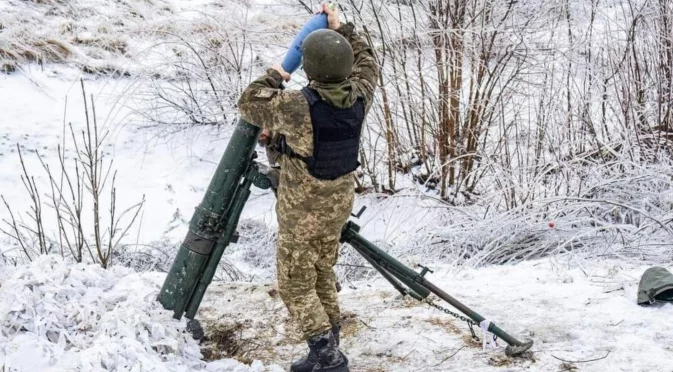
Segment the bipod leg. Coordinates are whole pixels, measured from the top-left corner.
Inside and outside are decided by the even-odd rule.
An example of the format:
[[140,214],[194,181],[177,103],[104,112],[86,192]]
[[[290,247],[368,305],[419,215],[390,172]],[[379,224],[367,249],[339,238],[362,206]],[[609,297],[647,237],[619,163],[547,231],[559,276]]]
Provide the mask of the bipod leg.
[[[388,277],[393,276],[423,299],[430,295],[430,291],[413,278],[419,274],[409,268],[403,265],[355,232],[349,230],[348,228],[354,225],[349,221],[344,229],[347,233],[342,233],[340,241],[348,243],[382,274],[389,282],[393,283]],[[385,275],[382,271],[385,271]]]
[[[507,333],[496,325],[495,323],[491,322],[489,326],[488,331],[505,341],[508,345],[505,351],[507,356],[518,356],[531,348],[534,342],[531,340],[527,340],[522,342]],[[427,280],[423,280],[423,285],[436,295],[463,313],[476,322],[479,323],[483,322],[485,318],[476,312],[467,307],[444,291]]]
[[369,263],[373,267],[403,296],[408,295],[415,299],[422,302],[424,298],[413,290],[405,286],[399,281],[390,273],[371,259],[365,254],[359,250],[357,246],[354,246],[357,252],[361,254]]
[[[343,227],[340,241],[345,242],[352,246],[370,262],[388,281],[395,283],[388,278],[391,276],[403,283],[424,298],[433,293],[457,309],[478,324],[482,323],[485,318],[461,303],[438,287],[425,279],[426,269],[419,273],[406,266],[364,238],[359,233],[360,227],[349,220]],[[508,356],[518,356],[531,348],[533,344],[532,339],[524,342],[519,341],[491,322],[487,330],[509,344],[505,351]]]

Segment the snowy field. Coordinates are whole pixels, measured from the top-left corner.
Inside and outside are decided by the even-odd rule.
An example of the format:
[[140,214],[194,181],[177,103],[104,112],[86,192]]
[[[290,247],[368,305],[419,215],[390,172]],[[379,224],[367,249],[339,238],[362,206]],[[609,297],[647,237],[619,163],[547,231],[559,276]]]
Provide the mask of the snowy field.
[[[670,323],[673,305],[646,309],[635,304],[637,282],[647,266],[617,261],[600,261],[577,253],[515,265],[474,269],[435,265],[431,280],[515,336],[536,340],[532,355],[515,359],[506,358],[501,350],[483,352],[480,342],[472,340],[466,324],[412,300],[402,300],[383,279],[345,281],[342,294],[345,328],[344,347],[353,362],[353,371],[608,371],[669,371],[673,342]],[[154,301],[165,274],[138,272],[118,266],[106,271],[94,265],[71,265],[51,256],[17,267],[3,266],[0,293],[2,332],[0,337],[1,363],[10,370],[150,370],[267,371],[281,370],[304,351],[304,345],[292,331],[282,303],[272,290],[273,269],[257,270],[245,259],[255,247],[234,245],[225,257],[239,266],[255,283],[216,283],[210,287],[199,316],[211,330],[223,330],[232,339],[221,349],[235,351],[238,360],[253,364],[249,367],[229,359],[212,362],[202,361],[199,346],[185,334],[183,322],[176,321]],[[154,138],[147,131],[111,125],[110,150],[120,171],[118,182],[122,205],[146,195],[147,201],[140,239],[149,242],[162,240],[177,244],[185,232],[190,209],[198,203],[226,139],[226,132],[191,130],[188,138],[172,137],[170,142]],[[67,69],[54,76],[38,70],[27,77],[22,75],[0,76],[3,133],[0,175],[2,193],[14,208],[28,207],[18,174],[20,165],[12,146],[21,142],[29,168],[40,166],[29,149],[37,149],[46,159],[53,155],[62,132],[63,109],[67,95],[68,107],[82,104],[75,77],[63,77]],[[357,202],[371,206],[362,221],[364,235],[375,241],[402,242],[411,234],[408,217],[421,221],[432,218],[432,212],[423,209],[396,217],[396,208],[364,199]],[[247,221],[259,221],[273,230],[273,196],[257,190],[243,215]],[[88,90],[101,101],[99,110],[107,115],[105,102],[117,83],[88,81]],[[69,108],[66,115],[77,126],[79,110]],[[266,245],[267,266],[272,265],[272,243]],[[430,262],[405,255],[406,262]],[[344,247],[341,255],[352,256],[352,250]],[[180,220],[173,218],[177,210],[184,211]]]
[[[251,21],[257,30],[249,36],[266,49],[255,56],[257,68],[277,62],[286,43],[306,18],[300,5],[263,0],[250,2],[189,0],[129,2],[75,0],[67,2],[0,0],[0,50],[7,45],[26,54],[47,42],[54,54],[51,63],[24,63],[12,74],[0,73],[0,193],[19,219],[27,221],[31,203],[22,181],[17,144],[42,196],[51,191],[40,158],[52,169],[58,169],[58,146],[65,147],[66,161],[76,156],[68,132],[70,123],[78,134],[85,126],[80,78],[84,80],[88,100],[93,95],[100,132],[108,132],[101,150],[116,172],[116,205],[121,211],[145,199],[142,209],[107,271],[94,264],[74,264],[53,245],[50,255],[25,258],[18,243],[0,233],[0,369],[7,371],[283,371],[306,350],[274,288],[275,201],[271,192],[254,189],[239,226],[241,241],[227,249],[217,279],[209,288],[198,316],[205,326],[210,340],[200,345],[186,333],[184,321],[175,320],[155,300],[192,213],[200,201],[230,136],[231,126],[190,126],[171,133],[161,128],[136,125],[138,102],[130,99],[148,81],[138,78],[157,71],[168,76],[176,71],[162,70],[165,55],[179,54],[163,36],[187,27],[206,29],[221,21],[228,25],[222,29],[235,32]],[[500,214],[483,205],[452,207],[418,191],[410,180],[400,177],[397,184],[408,190],[393,196],[370,194],[358,196],[355,207],[369,207],[360,220],[361,234],[414,268],[421,263],[436,271],[427,278],[515,337],[535,340],[532,352],[520,358],[506,358],[501,340],[497,350],[483,350],[481,341],[473,339],[466,324],[415,300],[402,298],[383,280],[367,268],[351,247],[342,247],[338,272],[342,283],[343,347],[352,363],[352,371],[594,371],[673,372],[673,304],[645,308],[636,305],[636,290],[643,271],[665,258],[665,264],[671,263],[670,227],[664,227],[650,236],[640,232],[664,222],[670,226],[673,192],[666,166],[652,166],[629,178],[592,186],[598,196],[649,211],[631,214],[644,221],[607,223],[602,217],[620,213],[612,204],[599,216],[576,216],[571,208],[548,214],[543,206],[532,204],[530,214]],[[46,209],[45,229],[52,240],[57,241],[52,210]],[[645,189],[650,193],[631,201],[619,198]],[[11,220],[4,203],[0,207],[0,221]],[[108,213],[109,192],[102,196],[102,210]],[[243,81],[258,72],[252,68],[244,71]],[[481,255],[472,255],[474,246],[484,247]],[[519,262],[490,266],[495,260]],[[507,245],[521,249],[507,254]],[[657,180],[650,190],[648,180]]]
[[[113,159],[113,169],[118,170],[117,181],[118,205],[127,207],[137,203],[145,194],[146,200],[139,243],[144,244],[164,238],[172,239],[184,235],[184,231],[175,232],[174,228],[189,220],[192,210],[199,203],[208,184],[210,177],[226,146],[230,128],[226,127],[221,130],[195,127],[182,132],[180,136],[162,136],[155,131],[120,124],[128,112],[119,102],[123,89],[129,85],[129,80],[85,80],[86,95],[93,95],[101,131],[110,132],[103,145],[105,157]],[[57,146],[63,142],[65,129],[66,155],[71,160],[75,152],[67,125],[72,124],[76,133],[85,129],[82,93],[79,80],[81,74],[72,69],[49,66],[43,71],[33,65],[25,74],[0,75],[0,110],[2,114],[2,133],[0,141],[0,177],[2,184],[2,193],[16,210],[25,210],[31,201],[26,199],[20,177],[21,171],[16,145],[21,147],[27,168],[40,184],[48,186],[48,181],[38,159],[37,153],[52,167],[58,166]],[[272,210],[273,195],[261,194],[260,190],[253,190],[252,205],[260,198],[259,204],[268,206],[258,213],[263,214]],[[247,210],[251,212],[245,218],[262,217],[253,213],[261,207],[254,206]],[[130,235],[137,236],[137,227]]]
[[[516,337],[536,340],[532,352],[520,358],[506,358],[502,347],[483,351],[481,342],[472,339],[466,324],[410,299],[404,300],[382,280],[356,281],[345,284],[342,292],[343,346],[352,362],[353,371],[670,371],[673,337],[670,331],[673,305],[645,309],[635,304],[638,278],[647,267],[613,261],[599,263],[575,258],[560,258],[528,262],[518,265],[467,270],[458,275],[448,275],[440,266],[430,279]],[[305,350],[293,329],[283,305],[270,284],[216,283],[210,287],[198,317],[219,336],[213,343],[221,350],[235,352],[239,360],[252,364],[246,365],[226,358],[208,363],[202,361],[199,346],[184,332],[184,323],[177,321],[154,300],[165,276],[160,273],[137,273],[119,266],[107,271],[95,266],[64,264],[58,257],[41,257],[33,264],[16,268],[3,268],[1,273],[0,304],[2,365],[10,371],[114,370],[119,371],[286,371],[291,359],[299,357]]]
[[[532,354],[513,359],[505,357],[503,348],[483,351],[481,342],[472,340],[467,324],[411,299],[404,300],[383,280],[348,283],[342,292],[343,315],[345,325],[343,346],[353,362],[353,371],[650,371],[671,371],[670,358],[673,354],[673,336],[670,323],[673,308],[670,304],[656,308],[642,308],[635,301],[639,277],[647,267],[610,261],[600,263],[572,258],[560,258],[528,262],[518,265],[467,270],[459,275],[447,275],[448,269],[439,268],[429,279],[519,339],[529,338],[535,340]],[[241,323],[246,325],[242,345],[253,355],[264,355],[264,359],[275,362],[289,360],[304,352],[303,345],[294,344],[297,336],[285,330],[286,316],[280,300],[267,294],[269,289],[250,285],[222,284],[213,288],[210,297],[201,310],[203,318],[234,326]],[[221,308],[232,308],[232,313],[222,313]]]

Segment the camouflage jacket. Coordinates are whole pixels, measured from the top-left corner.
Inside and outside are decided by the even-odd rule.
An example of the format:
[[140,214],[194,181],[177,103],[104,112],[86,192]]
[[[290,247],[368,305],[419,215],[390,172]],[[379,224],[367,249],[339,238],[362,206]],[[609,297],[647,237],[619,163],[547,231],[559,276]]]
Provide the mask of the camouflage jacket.
[[[298,159],[282,156],[278,160],[281,170],[277,209],[280,231],[308,237],[331,235],[345,222],[352,207],[354,188],[352,175],[348,174],[333,181],[317,180],[309,174],[305,163]],[[299,155],[310,156],[313,151],[313,137],[309,106],[302,92],[298,90],[282,90],[282,75],[270,68],[265,74],[250,84],[243,93],[237,104],[242,118],[254,125],[265,128],[272,132],[275,139],[279,134],[284,136],[288,145]],[[313,81],[309,85],[316,90],[325,101],[337,107],[351,107],[359,97],[363,97],[367,113],[372,104],[377,83],[379,71],[371,48],[364,38],[355,32],[353,25],[349,23],[341,26],[337,31],[350,41],[355,57],[352,75],[345,82],[334,84],[326,84]],[[299,216],[310,216],[308,221]],[[320,231],[326,224],[331,226]],[[321,228],[315,230],[317,222]]]

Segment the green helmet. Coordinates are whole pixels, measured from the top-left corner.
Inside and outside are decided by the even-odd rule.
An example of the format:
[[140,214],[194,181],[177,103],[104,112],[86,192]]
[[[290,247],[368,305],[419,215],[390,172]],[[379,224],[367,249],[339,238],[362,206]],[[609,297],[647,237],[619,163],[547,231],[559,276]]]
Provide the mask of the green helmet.
[[655,266],[647,269],[642,276],[639,286],[637,298],[637,302],[639,305],[652,304],[657,301],[666,302],[673,302],[673,274],[666,269],[662,267]]
[[352,68],[354,61],[354,55],[350,44],[347,39],[335,31],[328,29],[322,29],[310,33],[304,40],[302,44],[303,69],[310,78],[319,82],[329,83],[340,82],[348,78],[351,74]]

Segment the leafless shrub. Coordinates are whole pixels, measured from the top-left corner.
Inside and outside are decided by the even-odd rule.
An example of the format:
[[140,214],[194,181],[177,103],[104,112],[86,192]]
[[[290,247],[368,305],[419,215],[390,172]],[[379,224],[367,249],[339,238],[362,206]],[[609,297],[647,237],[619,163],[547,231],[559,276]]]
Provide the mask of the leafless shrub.
[[173,57],[149,68],[153,71],[157,71],[153,75],[138,79],[136,87],[129,89],[133,98],[130,105],[144,125],[164,128],[168,132],[178,131],[185,126],[196,125],[226,125],[235,123],[237,119],[236,103],[244,87],[250,79],[254,61],[248,34],[245,24],[232,24],[204,15],[204,19],[194,24],[186,24],[181,28],[177,27],[153,31],[167,41],[147,49],[144,54],[162,53],[169,47]]
[[160,272],[168,272],[173,262],[173,254],[177,248],[175,243],[165,239],[153,243],[140,245],[138,244],[122,244],[116,249],[112,250],[112,259],[119,265],[131,268],[138,272],[145,272],[149,271]]
[[[101,149],[107,133],[99,133],[93,96],[91,96],[91,115],[90,113],[83,81],[81,82],[86,122],[86,128],[78,133],[69,125],[69,132],[76,154],[71,166],[66,160],[65,131],[65,121],[63,144],[58,146],[59,167],[55,173],[37,152],[35,152],[49,180],[50,193],[40,192],[33,177],[28,174],[20,148],[18,148],[23,171],[22,180],[32,202],[31,210],[27,213],[31,221],[27,223],[13,213],[8,203],[3,199],[4,203],[10,214],[10,220],[2,220],[8,228],[1,231],[18,243],[28,260],[32,260],[33,255],[52,253],[53,248],[58,246],[60,255],[65,256],[67,251],[76,262],[85,262],[87,254],[91,262],[96,262],[106,269],[112,263],[113,253],[120,245],[121,240],[127,236],[129,230],[133,225],[144,203],[144,196],[142,201],[120,212],[117,208],[115,181],[116,171],[112,173],[111,181],[112,159],[108,163]],[[58,236],[52,238],[45,228],[45,206],[51,207],[55,215],[56,228]],[[109,220],[106,227],[100,202],[104,192],[110,192]],[[91,215],[84,215],[87,207]],[[87,225],[91,225],[91,234],[87,233],[89,229]],[[42,196],[48,197],[43,201]]]
[[576,254],[584,256],[613,257],[629,257],[651,262],[671,262],[671,247],[665,243],[673,237],[673,230],[670,226],[673,210],[670,178],[660,172],[671,165],[656,165],[644,168],[633,164],[618,174],[614,174],[610,167],[592,167],[600,182],[586,184],[575,196],[553,196],[541,197],[503,213],[494,208],[487,208],[483,215],[463,216],[452,215],[456,221],[448,225],[434,224],[423,228],[414,235],[415,246],[409,249],[422,256],[431,255],[462,265],[502,264],[561,254]]
[[499,209],[516,209],[539,198],[570,195],[592,177],[592,166],[620,159],[653,164],[670,157],[672,108],[670,79],[673,63],[672,9],[669,2],[632,0],[605,3],[595,0],[589,2],[536,0],[510,1],[489,0],[410,2],[390,2],[375,0],[351,0],[340,5],[346,18],[355,21],[374,46],[382,72],[379,94],[368,120],[369,125],[364,134],[365,147],[361,154],[362,171],[358,179],[358,190],[391,193],[400,192],[409,185],[398,186],[398,175],[411,173],[413,180],[427,193],[437,192],[438,196],[454,204],[484,203],[483,197],[497,190],[500,194]]

